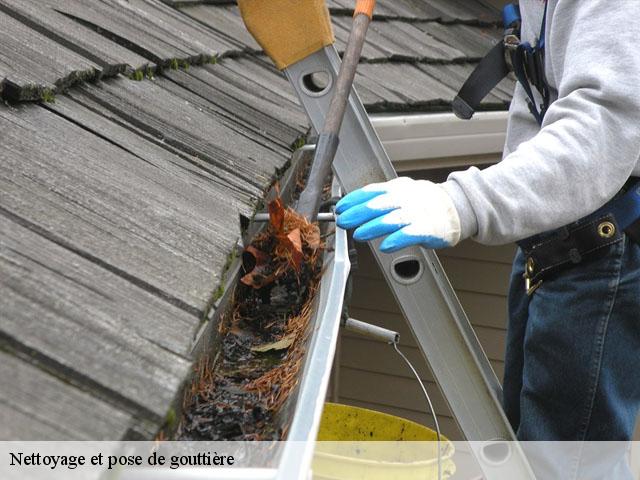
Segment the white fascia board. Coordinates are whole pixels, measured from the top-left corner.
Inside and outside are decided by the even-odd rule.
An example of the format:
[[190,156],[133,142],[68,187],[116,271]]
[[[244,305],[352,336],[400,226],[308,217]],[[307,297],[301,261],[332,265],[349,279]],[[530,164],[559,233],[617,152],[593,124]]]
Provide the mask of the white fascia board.
[[[477,112],[472,120],[461,120],[450,113],[392,115],[372,115],[371,120],[394,164],[398,170],[407,170],[410,164],[411,169],[440,168],[451,162],[451,166],[461,166],[461,157],[477,157],[494,158],[502,152],[505,140],[508,111],[497,112]],[[471,158],[468,163],[476,163]]]

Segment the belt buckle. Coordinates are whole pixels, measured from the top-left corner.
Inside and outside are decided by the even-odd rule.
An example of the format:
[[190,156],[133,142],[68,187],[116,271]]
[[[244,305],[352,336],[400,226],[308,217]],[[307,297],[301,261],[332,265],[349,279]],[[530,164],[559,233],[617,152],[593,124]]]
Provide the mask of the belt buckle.
[[535,268],[535,262],[532,257],[528,257],[525,262],[525,270],[523,274],[523,277],[525,285],[525,290],[528,296],[532,296],[535,291],[540,287],[543,282],[542,278],[533,284],[530,275],[534,274]]
[[520,43],[520,38],[515,34],[511,33],[504,36],[503,43],[505,48],[504,53],[506,63],[508,67],[509,71],[513,72],[514,68],[512,59],[512,55],[514,54],[518,47]]

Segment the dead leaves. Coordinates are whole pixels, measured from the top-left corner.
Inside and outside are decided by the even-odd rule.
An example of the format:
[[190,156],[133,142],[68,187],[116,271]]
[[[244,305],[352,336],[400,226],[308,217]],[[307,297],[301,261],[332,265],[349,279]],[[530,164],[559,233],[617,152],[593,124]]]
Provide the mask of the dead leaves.
[[278,236],[278,242],[280,247],[286,252],[285,256],[293,268],[298,271],[303,260],[302,242],[301,237],[300,230],[297,228],[287,234]]
[[299,379],[299,372],[302,367],[305,350],[305,344],[308,327],[313,311],[312,307],[319,278],[318,276],[314,281],[309,295],[299,314],[291,317],[287,320],[284,338],[292,337],[293,341],[287,350],[285,359],[282,363],[246,385],[246,390],[258,393],[266,402],[267,408],[272,411],[278,411],[282,407],[297,384]]
[[255,352],[264,353],[270,351],[275,351],[284,350],[290,347],[293,343],[296,337],[295,333],[287,335],[277,341],[255,346],[250,349]]
[[303,262],[314,263],[317,259],[317,255],[323,246],[318,225],[310,223],[304,218],[289,208],[285,207],[279,196],[268,205],[270,229],[268,233],[276,241],[271,256],[251,245],[243,252],[243,264],[246,274],[241,278],[241,282],[258,290],[271,284],[290,267],[299,272]]
[[276,199],[269,203],[268,209],[269,213],[270,223],[277,242],[276,251],[276,255],[285,258],[296,271],[300,270],[300,266],[303,259],[302,242],[299,227],[293,228],[289,230],[286,228],[285,219],[287,212],[279,195]]
[[276,341],[251,347],[252,352],[262,353],[273,351],[284,351],[284,358],[282,363],[245,385],[247,391],[258,393],[265,402],[270,411],[276,411],[280,409],[297,383],[305,351],[305,342],[309,322],[312,315],[312,304],[319,277],[315,274],[310,280],[307,273],[313,270],[321,261],[320,256],[324,247],[318,224],[310,222],[290,208],[286,208],[279,197],[268,204],[269,218],[269,229],[254,239],[251,246],[247,248],[243,257],[246,274],[241,280],[243,284],[251,286],[255,289],[263,288],[294,272],[299,281],[307,282],[308,296],[300,311],[288,317],[285,330],[281,337]]
[[322,247],[322,244],[320,235],[320,231],[317,225],[310,225],[311,228],[306,228],[304,235],[304,240],[307,245],[314,251],[316,251]]
[[180,438],[243,440],[282,439],[286,433],[277,430],[273,417],[283,406],[298,383],[306,350],[313,304],[321,273],[323,242],[317,224],[312,224],[277,199],[269,205],[270,221],[268,228],[256,236],[242,254],[243,275],[240,282],[244,286],[235,290],[233,300],[220,323],[221,346],[213,363],[215,369],[199,369],[191,389],[185,393],[185,415],[181,423]]
[[274,282],[276,278],[276,275],[272,268],[270,256],[251,245],[243,251],[243,264],[246,274],[241,278],[241,282],[246,285],[258,289],[262,288]]
[[268,206],[269,218],[270,223],[276,234],[277,235],[282,233],[284,229],[285,208],[281,198],[278,195],[275,200],[271,201]]
[[299,269],[301,262],[306,261],[312,263],[317,259],[316,254],[323,246],[320,237],[320,231],[318,225],[310,222],[296,212],[289,208],[284,207],[280,198],[277,198],[269,204],[270,223],[277,240],[276,252],[276,256],[288,259],[290,263],[295,269]]

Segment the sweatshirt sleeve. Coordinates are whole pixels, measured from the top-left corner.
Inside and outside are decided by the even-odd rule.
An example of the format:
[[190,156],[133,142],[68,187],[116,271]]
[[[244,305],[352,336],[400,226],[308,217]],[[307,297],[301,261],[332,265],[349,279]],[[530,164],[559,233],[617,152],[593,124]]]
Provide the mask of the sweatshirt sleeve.
[[[586,1],[556,0],[546,34],[547,67],[557,86],[557,99],[548,110],[542,128],[529,138],[524,137],[514,151],[506,151],[503,161],[482,171],[476,168],[451,174],[444,186],[454,201],[460,215],[464,237],[472,236],[477,241],[487,244],[499,244],[517,240],[570,223],[598,209],[615,195],[634,171],[640,155],[640,56],[637,51],[640,28],[634,19],[640,18],[640,0],[592,0]],[[518,86],[510,114],[510,130],[513,122],[531,122],[534,118],[528,113],[523,90]]]

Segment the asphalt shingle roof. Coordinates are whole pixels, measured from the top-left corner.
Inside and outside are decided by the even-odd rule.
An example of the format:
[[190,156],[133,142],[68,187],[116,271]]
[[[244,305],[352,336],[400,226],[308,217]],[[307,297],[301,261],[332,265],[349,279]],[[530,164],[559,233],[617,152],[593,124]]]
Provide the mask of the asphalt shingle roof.
[[[158,430],[190,372],[192,341],[212,307],[223,266],[239,234],[238,213],[250,214],[275,176],[291,160],[293,142],[308,132],[308,122],[286,80],[277,72],[243,28],[236,6],[229,1],[87,0],[0,0],[0,95],[7,103],[0,105],[0,345],[0,416],[0,439],[94,439],[149,438]],[[446,109],[455,91],[481,55],[499,38],[495,12],[476,0],[381,0],[357,78],[357,89],[370,111],[429,111]],[[343,48],[348,30],[351,0],[330,1],[339,49]],[[511,85],[507,81],[488,100],[486,108],[506,108]]]

